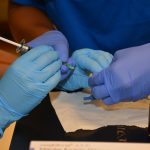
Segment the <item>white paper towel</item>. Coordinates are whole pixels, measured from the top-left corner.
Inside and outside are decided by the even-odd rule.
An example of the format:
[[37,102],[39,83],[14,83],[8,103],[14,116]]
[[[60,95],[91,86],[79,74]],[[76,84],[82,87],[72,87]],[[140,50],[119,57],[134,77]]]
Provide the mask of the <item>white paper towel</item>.
[[100,100],[91,102],[87,102],[83,101],[83,97],[88,96],[89,96],[89,94],[81,92],[74,93],[56,92],[51,92],[50,95],[53,107],[54,107],[60,121],[66,132],[70,132],[75,131],[79,129],[91,129],[91,130],[99,128],[103,126],[112,125],[135,125],[141,127],[147,127],[148,125],[148,107],[149,105],[148,100],[144,100],[136,102],[128,102],[116,104],[111,106],[107,106],[103,104]]

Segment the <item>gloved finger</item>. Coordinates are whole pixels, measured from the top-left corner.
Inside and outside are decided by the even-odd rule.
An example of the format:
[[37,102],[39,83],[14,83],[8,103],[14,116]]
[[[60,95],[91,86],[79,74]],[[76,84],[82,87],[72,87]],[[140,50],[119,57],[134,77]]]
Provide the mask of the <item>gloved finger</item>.
[[100,85],[102,86],[96,86],[92,88],[92,95],[97,99],[103,99],[109,97],[109,94],[105,85]]
[[91,100],[90,101],[96,100],[93,95],[89,95],[91,96],[83,97],[83,100],[87,101]]
[[69,68],[67,67],[68,66],[62,65],[61,69],[61,73],[64,74],[68,72],[69,70]]
[[63,64],[61,68],[61,73],[63,73],[63,74],[68,72],[69,70],[69,68],[65,65],[68,64],[73,67],[75,66],[75,64],[72,60],[71,57],[67,62],[63,62]]
[[74,67],[76,65],[74,60],[71,58],[69,58],[67,63],[72,66]]
[[97,71],[102,70],[102,68],[97,62],[90,58],[86,56],[82,56],[84,55],[81,56],[77,58],[76,59],[76,64],[78,64],[81,69],[82,67],[83,71],[85,69],[93,73],[94,72],[99,72]]
[[[39,36],[27,43],[28,46],[34,48],[38,46],[39,46],[44,44],[44,45],[47,45],[48,46],[47,42],[45,42],[48,39],[43,37],[43,35],[46,33],[42,34],[41,36]],[[43,37],[43,38],[42,38]],[[50,45],[49,45],[50,46]]]
[[[70,74],[71,72],[72,74],[73,70],[70,70],[67,66],[63,65],[62,65],[61,70],[61,80],[63,80],[67,78]],[[66,63],[70,65],[71,67],[75,67],[75,62],[70,58]]]
[[38,58],[39,57],[43,54],[49,51],[53,51],[53,48],[49,46],[43,45],[42,46],[38,46],[38,47],[32,49],[26,53],[22,56],[21,56],[23,59],[23,56],[25,60],[29,61],[33,61],[33,60]]
[[115,103],[112,99],[111,97],[107,97],[109,98],[105,98],[103,101],[104,104],[109,105],[115,104]]
[[62,62],[61,64],[61,60],[58,60],[49,65],[47,67],[40,71],[40,73],[35,75],[35,77],[38,81],[43,82],[47,81],[49,78],[50,78],[60,70]]
[[68,72],[62,73],[61,71],[61,81],[65,80],[72,72],[71,70],[66,71]]
[[90,77],[88,81],[89,85],[90,87],[91,85],[91,87],[100,85],[104,84],[104,78],[103,71],[99,72],[101,73],[94,73],[92,77]]
[[56,87],[56,85],[60,82],[61,76],[61,72],[59,71],[57,72],[51,77],[46,81],[45,82],[45,83],[48,87],[49,91],[53,90],[52,89]]
[[110,65],[111,61],[112,63],[113,55],[109,53],[104,51],[100,51],[100,52],[107,60]]
[[68,46],[65,45],[67,44],[60,43],[55,45],[54,44],[54,48],[58,53],[59,57],[62,61],[63,62],[67,62],[69,55],[69,51]]
[[71,70],[64,64],[67,64],[71,66],[71,67],[75,67],[75,63],[73,59],[69,58],[70,59],[66,62],[63,62],[62,69],[62,73],[64,73],[68,71],[69,70]]
[[[91,58],[98,63],[101,67],[102,68],[106,68],[109,64],[109,62],[103,54],[97,55],[99,54],[94,53],[93,54],[89,56]],[[99,70],[96,68],[95,72],[98,72],[102,70]]]
[[46,52],[39,57],[34,60],[33,63],[33,67],[38,70],[42,70],[43,69],[50,64],[57,60],[58,60],[58,56],[57,52],[53,51],[48,51]]
[[89,88],[88,81],[88,77],[82,77],[82,80],[80,81],[79,82],[80,87],[86,89],[84,88]]

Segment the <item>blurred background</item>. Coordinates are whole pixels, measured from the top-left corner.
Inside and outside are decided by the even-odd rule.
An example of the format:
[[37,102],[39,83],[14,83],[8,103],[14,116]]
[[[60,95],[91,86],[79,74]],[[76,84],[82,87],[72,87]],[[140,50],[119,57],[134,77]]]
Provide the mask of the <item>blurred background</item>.
[[[2,76],[10,64],[16,59],[17,55],[15,52],[14,46],[13,48],[12,46],[0,41],[0,77]],[[0,36],[2,36],[9,39],[13,39],[12,38],[9,28],[7,13],[8,11],[8,0],[0,0]]]
[[[2,76],[7,69],[13,61],[17,58],[17,53],[16,55],[14,47],[11,46],[7,44],[0,41],[0,77],[2,77]],[[0,0],[0,36],[2,36],[9,39],[13,40],[9,29],[8,19],[7,15],[8,7],[8,0]],[[0,139],[0,150],[9,150],[9,147],[11,139],[13,133],[14,125],[16,124],[12,124],[6,131],[2,139]]]

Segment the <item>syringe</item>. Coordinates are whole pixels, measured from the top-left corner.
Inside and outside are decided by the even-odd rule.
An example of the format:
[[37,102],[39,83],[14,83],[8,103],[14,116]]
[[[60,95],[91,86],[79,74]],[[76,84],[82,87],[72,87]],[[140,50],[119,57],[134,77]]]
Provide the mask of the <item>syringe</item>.
[[25,53],[31,49],[30,47],[25,44],[25,40],[24,39],[19,43],[17,43],[13,41],[7,39],[0,36],[0,40],[4,42],[8,43],[17,47],[16,52],[21,54],[21,55]]
[[[17,47],[16,52],[21,54],[22,55],[27,52],[32,48],[30,47],[29,46],[25,44],[25,40],[24,39],[19,43],[17,43],[8,39],[4,38],[0,36],[0,40],[4,42],[8,43]],[[73,70],[76,68],[67,63],[63,63],[63,65],[65,65],[69,70]]]

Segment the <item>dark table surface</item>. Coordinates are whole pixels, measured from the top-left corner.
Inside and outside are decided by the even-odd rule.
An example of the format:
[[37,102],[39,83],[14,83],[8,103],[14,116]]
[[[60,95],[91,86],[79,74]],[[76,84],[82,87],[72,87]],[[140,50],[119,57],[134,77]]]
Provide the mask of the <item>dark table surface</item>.
[[18,121],[16,125],[12,140],[10,147],[10,150],[28,150],[30,142],[30,141],[35,140],[45,140],[54,141],[52,140],[59,141],[104,141],[125,142],[146,142],[150,143],[150,138],[148,134],[147,128],[141,128],[134,126],[126,126],[122,125],[110,126],[103,127],[95,130],[77,130],[76,132],[66,133],[63,128],[56,114],[54,109],[51,104],[49,96],[47,96],[42,102],[39,106],[38,106],[27,116]]

